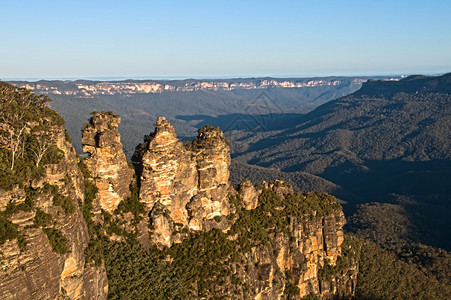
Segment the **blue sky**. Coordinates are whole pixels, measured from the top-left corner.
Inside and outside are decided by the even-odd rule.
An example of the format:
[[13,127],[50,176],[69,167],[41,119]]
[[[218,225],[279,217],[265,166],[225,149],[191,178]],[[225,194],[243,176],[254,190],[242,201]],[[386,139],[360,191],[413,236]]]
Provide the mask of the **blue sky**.
[[2,31],[0,42],[0,78],[72,78],[117,77],[127,78],[265,76],[287,76],[437,73],[451,72],[451,0],[407,1],[402,0],[318,1],[150,1],[56,0],[52,1],[0,0],[0,24]]

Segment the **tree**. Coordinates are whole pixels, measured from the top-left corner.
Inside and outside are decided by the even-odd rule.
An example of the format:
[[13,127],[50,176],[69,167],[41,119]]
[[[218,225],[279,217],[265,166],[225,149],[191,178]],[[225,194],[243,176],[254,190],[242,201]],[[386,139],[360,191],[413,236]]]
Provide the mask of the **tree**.
[[47,96],[39,96],[24,88],[18,88],[5,82],[0,82],[0,121],[4,124],[0,124],[0,146],[5,146],[9,148],[11,152],[11,164],[10,169],[14,170],[15,161],[18,154],[24,150],[24,143],[31,121],[39,122],[39,118],[46,105],[50,100]]
[[35,161],[35,166],[38,167],[44,156],[52,145],[54,144],[55,140],[53,134],[47,130],[44,126],[39,126],[32,129],[36,132],[34,135],[33,133],[29,139],[28,148],[33,154]]

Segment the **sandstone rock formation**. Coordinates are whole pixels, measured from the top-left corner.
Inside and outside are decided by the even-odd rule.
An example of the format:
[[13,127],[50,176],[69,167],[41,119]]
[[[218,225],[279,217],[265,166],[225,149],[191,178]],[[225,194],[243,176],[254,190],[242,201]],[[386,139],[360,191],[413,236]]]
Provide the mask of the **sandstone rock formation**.
[[[58,82],[14,82],[19,85],[35,91],[37,93],[64,95],[75,95],[85,97],[91,97],[96,95],[129,94],[176,92],[209,91],[217,91],[248,90],[272,88],[306,88],[326,86],[335,86],[349,84],[344,80],[339,78],[307,79],[264,79],[248,79],[208,81],[195,80],[185,81],[142,81],[132,82],[128,81],[122,82],[86,82],[80,83],[76,82],[72,83],[71,89],[62,89]],[[351,84],[360,85],[368,79],[365,78],[353,78]]]
[[[163,205],[173,223],[180,224],[194,230],[203,230],[206,221],[215,217],[229,215],[229,206],[227,197],[231,188],[229,181],[230,148],[220,129],[207,126],[199,130],[198,138],[185,145],[177,139],[175,130],[164,117],[159,117],[155,125],[155,132],[145,138],[145,142],[137,147],[133,160],[139,180],[140,192],[140,199],[146,206],[146,211],[152,211],[157,203]],[[154,236],[158,244],[170,246],[173,239],[167,221],[162,221],[161,214],[158,214],[158,222],[155,214],[151,214],[151,223],[156,232],[166,232],[166,236],[159,234]]]
[[[333,203],[334,199],[329,196],[317,196],[325,198],[320,201],[330,201],[330,207],[335,207],[327,214],[316,212],[301,218],[293,216],[289,216],[289,224],[286,230],[275,230],[269,234],[269,242],[252,248],[250,252],[242,260],[236,271],[242,282],[252,287],[249,292],[240,298],[271,299],[285,298],[289,295],[295,299],[301,298],[312,294],[317,295],[322,299],[349,298],[353,297],[357,280],[358,267],[355,261],[350,261],[349,266],[343,268],[338,272],[330,272],[327,276],[323,275],[329,266],[335,266],[341,254],[341,247],[344,241],[343,228],[346,221],[341,207],[337,206]],[[240,185],[239,194],[249,196],[248,199],[254,199],[255,194],[260,194],[264,191],[273,191],[281,200],[278,207],[273,208],[277,211],[287,209],[284,203],[292,193],[291,187],[283,181],[266,182],[256,189],[246,181]],[[244,208],[249,210],[249,202],[253,205],[255,200],[250,201],[243,201]],[[286,291],[289,286],[296,287],[296,291],[292,293]],[[273,212],[269,210],[264,212],[269,218]],[[311,195],[305,194],[305,198],[316,197],[313,193]],[[235,287],[229,286],[232,291]],[[230,297],[234,294],[226,294]]]
[[94,211],[98,212],[100,208],[110,213],[116,209],[121,201],[130,196],[130,192],[129,187],[133,179],[133,171],[129,166],[125,157],[120,139],[120,135],[118,131],[118,126],[120,122],[119,116],[115,115],[111,112],[93,112],[88,124],[84,125],[82,132],[83,151],[87,152],[91,155],[83,162],[85,162],[94,178],[99,191],[96,201],[93,204]]
[[250,210],[254,209],[257,207],[258,203],[258,193],[254,186],[250,180],[245,180],[239,185],[238,192],[244,203],[244,205],[245,209]]
[[[106,299],[108,286],[104,264],[97,267],[86,263],[86,250],[88,246],[89,238],[87,227],[79,206],[84,203],[84,180],[77,165],[78,160],[70,142],[66,138],[64,128],[60,125],[51,124],[54,113],[43,107],[42,112],[49,116],[44,119],[46,137],[50,135],[51,144],[40,144],[46,146],[50,145],[58,151],[51,155],[61,156],[60,159],[50,158],[48,162],[42,161],[41,169],[43,173],[32,180],[5,190],[0,189],[0,217],[7,223],[11,222],[18,233],[17,237],[0,244],[0,299],[55,299],[59,297],[74,299]],[[26,123],[28,132],[43,136],[43,129],[37,127],[40,121]],[[66,247],[58,253],[57,247]],[[8,149],[0,145],[1,149]]]

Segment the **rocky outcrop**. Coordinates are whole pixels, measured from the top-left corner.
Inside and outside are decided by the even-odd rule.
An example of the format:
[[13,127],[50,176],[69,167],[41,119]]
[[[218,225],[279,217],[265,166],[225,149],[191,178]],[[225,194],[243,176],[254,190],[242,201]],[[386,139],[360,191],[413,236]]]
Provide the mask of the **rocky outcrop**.
[[258,203],[258,193],[254,186],[250,180],[243,180],[245,181],[241,182],[238,188],[238,192],[243,201],[245,209],[250,210],[254,209],[257,207]]
[[[19,234],[17,239],[8,240],[0,246],[0,299],[56,299],[57,297],[75,299],[106,299],[108,286],[104,264],[96,267],[86,263],[85,254],[89,240],[88,230],[79,206],[84,202],[84,182],[77,166],[78,160],[70,143],[66,139],[64,129],[59,126],[53,126],[47,130],[52,135],[55,146],[63,152],[60,160],[45,164],[43,177],[24,184],[24,188],[17,186],[10,190],[0,190],[1,199],[0,212],[5,218],[13,223]],[[55,247],[66,247],[66,250],[55,250]],[[55,235],[48,234],[47,229]]]
[[[229,215],[229,206],[227,197],[231,189],[229,182],[230,148],[220,129],[207,126],[199,130],[198,138],[185,145],[177,139],[175,130],[164,117],[160,117],[155,124],[155,132],[146,137],[144,143],[139,145],[132,159],[136,168],[139,180],[140,192],[140,199],[145,205],[148,212],[152,211],[156,205],[163,205],[167,212],[168,217],[175,223],[193,230],[203,230],[206,221],[218,216]],[[168,226],[168,222],[162,220],[158,213],[158,221],[153,213],[150,218],[151,225],[156,232],[166,232],[166,235],[159,234],[154,236],[159,244],[170,246],[173,241],[170,228],[160,228]]]
[[130,185],[133,179],[133,170],[128,164],[124,154],[118,128],[120,121],[120,117],[110,112],[93,112],[88,124],[84,125],[82,132],[83,151],[88,152],[90,156],[84,160],[92,175],[99,190],[97,198],[93,203],[94,212],[99,212],[101,208],[111,214],[117,207],[120,202],[130,196]]
[[[281,224],[284,214],[277,216],[278,212],[286,210],[292,211],[292,207],[298,207],[296,203],[285,203],[292,201],[310,201],[314,207],[315,201],[323,206],[325,210],[312,210],[300,215],[287,214],[288,227],[284,228],[267,228],[268,240],[251,248],[249,252],[242,256],[239,264],[233,267],[243,286],[248,286],[247,291],[238,286],[231,284],[226,284],[218,294],[224,296],[245,299],[298,299],[310,295],[317,295],[322,299],[349,299],[354,296],[357,279],[358,266],[356,261],[349,257],[342,257],[341,247],[344,241],[343,228],[346,221],[342,210],[333,197],[322,194],[299,194],[294,199],[290,186],[282,181],[263,183],[255,192],[264,197],[279,197],[280,201],[273,198],[275,206],[270,203],[265,203],[265,208],[257,207],[252,211],[246,212],[245,215],[254,217],[256,223],[259,215],[269,220],[263,222],[272,222],[277,220]],[[241,185],[239,193],[245,195],[254,194],[254,188],[246,181]],[[248,203],[256,203],[255,200],[248,202],[243,202],[243,208],[249,209]],[[232,233],[239,237],[239,228]],[[246,231],[251,229],[242,228],[241,233]],[[241,253],[247,251],[242,248]],[[242,294],[241,298],[235,295]]]

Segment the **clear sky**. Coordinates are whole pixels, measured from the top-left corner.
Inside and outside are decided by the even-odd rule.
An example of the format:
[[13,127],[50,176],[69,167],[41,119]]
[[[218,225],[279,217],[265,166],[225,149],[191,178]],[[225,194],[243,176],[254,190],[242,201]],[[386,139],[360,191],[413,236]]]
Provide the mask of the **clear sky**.
[[0,78],[69,78],[120,77],[127,78],[265,76],[287,76],[436,73],[451,72],[451,0],[410,0],[300,1],[183,1],[47,0],[0,0]]

